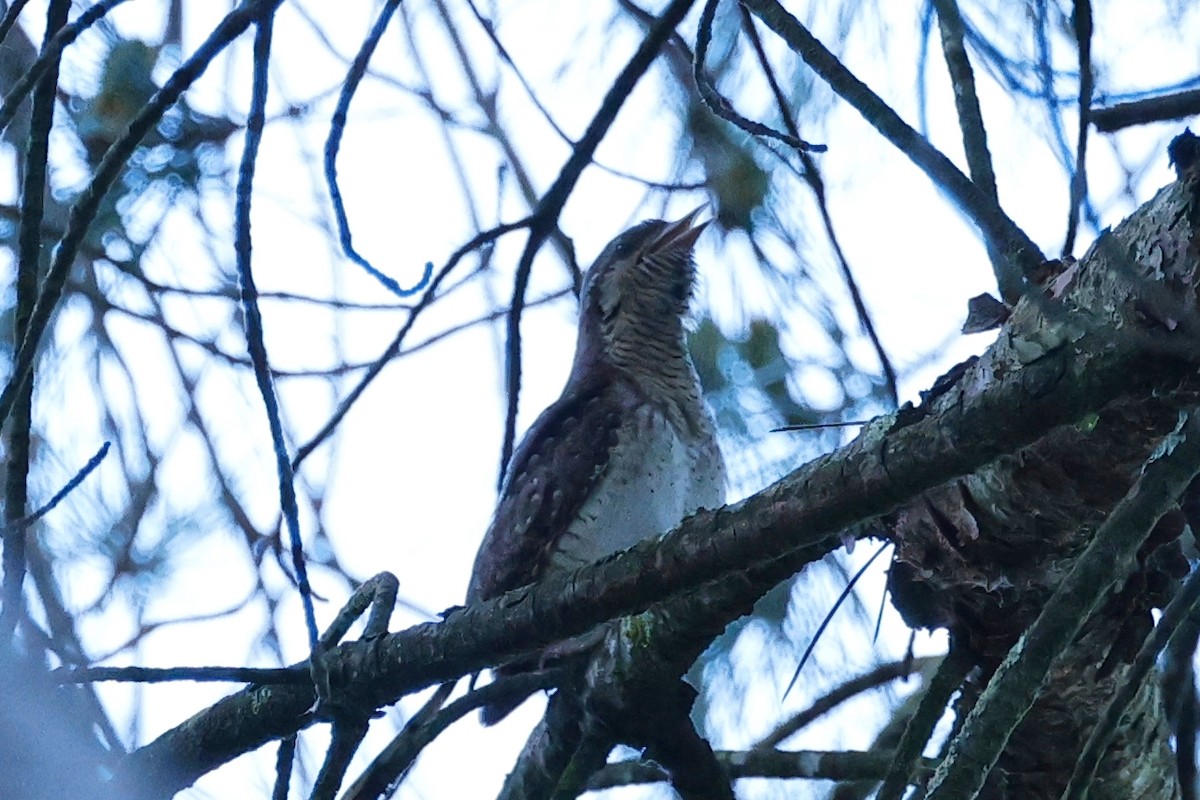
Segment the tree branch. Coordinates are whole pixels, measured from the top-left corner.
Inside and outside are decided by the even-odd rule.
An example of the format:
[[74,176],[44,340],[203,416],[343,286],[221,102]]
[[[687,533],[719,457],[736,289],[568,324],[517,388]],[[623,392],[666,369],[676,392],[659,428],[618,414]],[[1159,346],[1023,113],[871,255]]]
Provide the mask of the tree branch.
[[887,139],[924,171],[929,178],[949,195],[980,229],[985,241],[1005,258],[1011,259],[1025,276],[1032,274],[1046,260],[1039,248],[1003,211],[998,204],[956,167],[922,135],[902,120],[890,106],[855,76],[794,17],[774,0],[741,0],[746,5],[841,96]]

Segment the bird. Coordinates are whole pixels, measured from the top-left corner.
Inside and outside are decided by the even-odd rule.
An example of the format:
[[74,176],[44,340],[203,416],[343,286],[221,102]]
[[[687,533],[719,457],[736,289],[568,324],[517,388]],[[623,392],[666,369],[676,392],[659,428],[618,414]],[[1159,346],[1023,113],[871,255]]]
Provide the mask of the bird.
[[[620,233],[603,249],[582,280],[576,351],[562,394],[533,423],[514,452],[501,487],[498,503],[475,559],[467,594],[468,603],[488,600],[561,571],[573,570],[670,530],[699,509],[720,507],[725,495],[726,472],[713,419],[704,400],[700,381],[687,348],[685,323],[696,280],[693,247],[708,222],[697,222],[703,206],[676,221],[647,220]],[[484,705],[480,718],[486,726],[500,721],[523,701],[523,697]],[[539,657],[495,669],[497,677],[537,669]]]

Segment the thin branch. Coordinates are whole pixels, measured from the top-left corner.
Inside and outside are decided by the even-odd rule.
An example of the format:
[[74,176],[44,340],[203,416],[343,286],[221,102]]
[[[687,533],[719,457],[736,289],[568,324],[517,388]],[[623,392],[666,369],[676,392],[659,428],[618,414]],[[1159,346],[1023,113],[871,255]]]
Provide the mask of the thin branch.
[[973,665],[968,650],[956,647],[952,643],[951,648],[930,681],[913,715],[905,726],[892,761],[877,792],[876,800],[900,800],[907,786],[913,782],[922,754],[937,724],[941,719],[954,692],[958,690]]
[[278,401],[270,371],[252,266],[251,207],[256,160],[264,128],[274,7],[268,7],[257,21],[253,52],[253,88],[235,196],[235,251],[240,282],[248,352],[253,365],[257,385],[265,407],[275,456],[282,513],[289,532],[292,564],[299,587],[314,667],[320,663],[319,637],[299,526],[299,512],[295,493],[294,476],[280,419]]
[[[50,134],[56,100],[60,59],[55,55],[51,60],[34,93],[29,135],[24,161],[14,312],[14,343],[26,336],[37,298],[42,249],[41,229],[47,186],[47,166]],[[29,378],[16,396],[6,449],[5,467],[3,557],[3,608],[0,612],[0,642],[7,644],[24,612],[24,582],[26,567],[24,527],[13,525],[25,515],[28,499],[27,483],[30,461],[33,385],[31,364]],[[69,0],[52,0],[47,9],[43,52],[47,51],[54,34],[66,23],[70,5]]]
[[[570,758],[564,767],[553,790],[549,795],[549,800],[574,800],[586,792],[588,779],[602,768],[616,743],[606,726],[596,724],[591,717],[586,717],[582,736]],[[681,800],[692,800],[681,793]]]
[[[185,332],[168,324],[161,315],[137,311],[113,302],[90,287],[78,287],[81,293],[86,294],[100,314],[111,311],[153,326],[169,339],[188,343],[223,361],[238,367],[252,367],[251,359],[223,351],[215,341]],[[424,350],[448,338],[471,328],[505,318],[508,309],[500,308],[470,319],[462,321],[396,352],[392,358],[398,359]],[[275,379],[290,378],[337,377],[371,368],[379,359],[363,362],[344,362],[332,366],[307,369],[289,369],[271,366],[271,374]],[[535,308],[564,298],[571,294],[570,289],[560,289],[527,302],[526,309]],[[265,297],[259,293],[259,301]]]
[[275,768],[276,778],[273,789],[272,800],[288,800],[290,782],[295,755],[297,736],[293,734],[281,739],[277,752]]
[[340,800],[368,800],[393,792],[419,754],[452,724],[469,713],[497,699],[531,695],[535,692],[559,685],[564,673],[560,670],[545,670],[502,677],[446,705],[431,719],[415,725],[411,719],[404,728],[374,760],[358,779],[346,791]]
[[[467,0],[467,4],[475,18],[491,41],[497,53],[516,78],[530,101],[542,117],[559,138],[570,146],[577,144],[557,123],[527,80],[507,49],[500,40],[495,28],[495,24],[480,11],[475,0]],[[650,180],[609,166],[599,161],[593,160],[593,166],[616,177],[635,182],[652,189],[667,191],[690,191],[704,188],[704,182],[686,183],[671,183]]]
[[983,236],[1003,257],[1013,260],[1024,275],[1030,275],[1046,261],[1038,246],[1004,213],[1002,209],[924,137],[901,119],[890,106],[854,75],[793,16],[774,0],[741,0],[746,5],[841,96],[886,138],[927,174],[930,179],[950,195],[979,228]]
[[755,748],[775,748],[820,717],[828,713],[841,704],[865,692],[870,691],[898,679],[905,679],[941,659],[941,655],[916,658],[908,658],[880,665],[866,673],[845,681],[777,726],[771,733],[756,744]]
[[399,585],[398,579],[391,572],[381,572],[359,585],[340,611],[321,636],[321,643],[324,649],[332,648],[344,637],[355,620],[369,609],[368,619],[363,632],[363,639],[372,639],[386,634],[388,622],[394,610],[398,595]]
[[403,288],[393,279],[378,270],[354,249],[349,222],[337,178],[337,157],[346,123],[349,106],[366,71],[371,58],[392,16],[403,0],[386,0],[375,23],[351,65],[332,117],[329,136],[326,142],[324,166],[327,184],[334,210],[340,244],[346,256],[396,295],[402,297],[412,296],[428,285],[433,269],[433,262],[427,262],[420,280],[410,288]]
[[1073,254],[1081,209],[1087,196],[1086,157],[1094,79],[1091,60],[1091,41],[1093,32],[1092,11],[1090,0],[1074,0],[1073,22],[1079,55],[1079,71],[1080,75],[1078,131],[1075,164],[1071,184],[1068,226],[1061,257],[1065,259]]
[[[861,325],[874,347],[893,407],[899,407],[898,382],[896,372],[884,348],[835,230],[829,209],[823,178],[815,159],[806,150],[798,149],[797,153],[804,167],[801,177],[813,192],[826,234],[837,260]],[[760,65],[766,77],[785,125],[792,136],[799,139],[799,131],[792,117],[791,110],[768,59],[752,17],[748,9],[741,5],[742,27],[750,41]]]
[[160,668],[138,667],[106,667],[60,668],[51,674],[62,684],[107,682],[152,683],[181,681],[202,682],[236,682],[260,685],[290,685],[308,683],[311,679],[305,670],[292,667],[277,668],[215,667],[180,667]]
[[[957,0],[934,0],[941,37],[942,47],[954,92],[954,97],[965,154],[971,178],[991,200],[998,202],[996,181],[987,140],[987,134],[977,93],[973,69],[964,44],[965,30]],[[1012,261],[999,255],[988,242],[988,253],[1002,298],[1011,306],[1021,297],[1021,277]]]
[[1054,659],[1065,649],[1114,584],[1128,573],[1136,551],[1159,518],[1177,502],[1179,496],[1200,470],[1200,413],[1191,413],[1174,438],[1170,453],[1148,463],[1139,479],[1092,538],[1028,631],[1019,639],[990,680],[931,781],[928,800],[971,797],[979,791],[1012,734],[1034,702]]
[[[1194,657],[1200,637],[1200,615],[1193,614],[1172,637],[1163,655],[1161,679],[1162,694],[1167,706],[1167,719],[1175,742],[1174,753],[1181,800],[1196,800],[1200,785],[1197,781],[1197,711],[1198,702]],[[1185,494],[1180,507],[1192,531],[1200,530],[1200,496],[1193,485]]]
[[9,32],[16,22],[18,18],[28,1],[29,0],[15,0],[7,8],[3,17],[0,21],[0,43],[3,43]]
[[[8,92],[0,105],[0,130],[7,128],[12,121],[24,98],[32,91],[34,86],[45,72],[52,68],[57,70],[57,64],[63,50],[78,38],[80,34],[106,15],[109,11],[126,0],[101,0],[88,8],[72,22],[60,28],[57,33],[43,48],[38,58]],[[10,9],[10,13],[21,6],[24,3],[15,3]],[[6,15],[4,22],[9,22]]]
[[963,138],[964,149],[972,179],[992,200],[997,200],[998,196],[995,177],[972,67],[964,42],[964,26],[957,0],[933,0],[937,13],[944,55],[953,86],[956,106]]
[[826,152],[827,146],[807,142],[790,132],[796,129],[789,115],[783,116],[790,133],[785,134],[759,122],[745,118],[734,109],[731,102],[719,93],[707,73],[706,62],[718,0],[706,0],[698,27],[693,74],[698,92],[706,107],[714,114],[750,134],[780,141],[801,152]]
[[164,112],[197,80],[214,58],[245,30],[264,10],[275,8],[282,0],[257,0],[240,6],[225,16],[210,35],[139,111],[120,138],[109,147],[98,165],[90,182],[72,206],[65,233],[57,246],[32,314],[28,331],[14,357],[12,373],[0,396],[0,424],[8,419],[19,391],[27,380],[43,336],[57,305],[70,270],[88,229],[98,212],[100,204],[142,139],[161,118]]
[[528,227],[532,218],[526,218],[510,223],[504,223],[478,234],[452,254],[440,271],[433,278],[394,339],[380,356],[371,364],[366,373],[340,403],[324,426],[306,443],[297,450],[292,462],[292,469],[296,471],[306,458],[329,438],[363,392],[382,370],[399,352],[404,340],[420,313],[432,303],[440,285],[466,255],[512,231]]
[[515,445],[516,435],[516,421],[521,384],[521,340],[520,323],[533,260],[540,247],[557,226],[558,219],[581,174],[591,162],[594,153],[639,80],[644,75],[695,0],[672,0],[651,28],[633,56],[619,74],[604,97],[598,110],[550,188],[546,191],[530,219],[528,239],[517,266],[507,326],[506,361],[506,385],[507,409],[499,472],[501,482]]
[[366,715],[356,716],[352,719],[346,719],[341,716],[335,719],[332,729],[331,741],[324,760],[314,783],[314,787],[310,795],[310,800],[333,800],[352,760],[368,731],[369,719]]
[[[507,132],[495,101],[496,92],[485,88],[473,62],[470,48],[464,40],[459,26],[451,15],[446,3],[441,0],[435,0],[434,4],[470,88],[475,106],[485,117],[486,122],[479,131],[492,139],[504,154],[503,170],[510,170],[515,178],[522,198],[531,210],[535,210],[538,203],[538,194],[529,170],[521,158],[514,144],[514,137]],[[555,226],[548,235],[567,269],[572,284],[578,286],[580,277],[570,240]],[[418,49],[412,48],[414,60],[421,60]]]
[[92,473],[106,457],[110,448],[111,442],[106,441],[81,469],[48,501],[36,510],[25,516],[5,523],[5,532],[12,531],[22,531],[39,520],[52,510]]
[[582,740],[582,712],[580,708],[578,692],[569,690],[556,692],[549,699],[546,710],[540,721],[528,737],[514,766],[505,779],[496,800],[546,800],[555,788]]
[[[880,780],[894,756],[885,752],[828,751],[787,751],[754,749],[747,751],[717,751],[716,756],[726,772],[736,779],[751,778],[806,779],[841,781]],[[634,760],[608,764],[592,776],[587,785],[589,792],[624,786],[667,781],[668,777],[661,767],[651,762]],[[918,775],[931,773],[934,762],[930,759],[921,759]]]

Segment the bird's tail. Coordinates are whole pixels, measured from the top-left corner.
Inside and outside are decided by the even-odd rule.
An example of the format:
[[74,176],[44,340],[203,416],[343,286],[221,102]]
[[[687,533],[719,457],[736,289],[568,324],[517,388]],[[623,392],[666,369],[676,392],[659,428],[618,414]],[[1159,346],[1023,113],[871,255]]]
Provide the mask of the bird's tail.
[[458,681],[451,681],[440,685],[427,702],[410,718],[404,727],[413,729],[423,726],[429,722],[433,717],[440,710],[452,693]]
[[[503,696],[485,705],[480,708],[480,723],[485,726],[491,726],[500,722],[528,698],[528,692],[524,692],[505,697]],[[527,670],[522,670],[511,667],[501,667],[493,669],[493,681],[508,675],[518,674]]]

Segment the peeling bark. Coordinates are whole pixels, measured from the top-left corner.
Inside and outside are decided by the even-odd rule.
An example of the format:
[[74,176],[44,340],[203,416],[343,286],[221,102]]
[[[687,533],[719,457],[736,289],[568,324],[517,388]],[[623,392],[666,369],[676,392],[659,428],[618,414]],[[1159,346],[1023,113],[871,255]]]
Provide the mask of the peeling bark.
[[[1145,461],[1177,426],[1181,411],[1197,405],[1197,384],[1182,381],[1169,391],[1145,391],[1124,397],[971,474],[924,493],[884,518],[897,549],[890,582],[897,607],[911,625],[949,628],[957,642],[969,648],[985,670],[964,691],[958,711],[967,712],[992,671],[1033,620],[1096,529],[1137,478]],[[1194,236],[1198,205],[1192,181],[1173,183],[1110,234],[1103,235],[1079,263],[1058,264],[1044,277],[1043,294],[1028,297],[1017,306],[995,343],[946,393],[932,401],[927,413],[936,415],[969,399],[996,381],[1078,341],[1086,332],[1107,331],[1114,344],[1181,331],[1194,345],[1198,252]],[[1103,610],[1088,621],[1073,647],[1058,661],[1037,702],[1016,731],[980,798],[1058,798],[1070,777],[1077,754],[1125,672],[1125,665],[1153,625],[1149,610],[1164,606],[1189,568],[1179,545],[1183,517],[1172,513],[1157,526],[1139,552],[1135,572],[1112,593]],[[1142,688],[1136,708],[1130,709],[1093,784],[1091,798],[1170,798],[1178,796],[1164,707],[1155,678]],[[1007,413],[1030,413],[1018,406]]]

